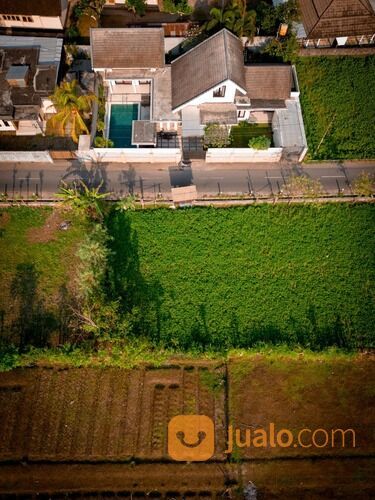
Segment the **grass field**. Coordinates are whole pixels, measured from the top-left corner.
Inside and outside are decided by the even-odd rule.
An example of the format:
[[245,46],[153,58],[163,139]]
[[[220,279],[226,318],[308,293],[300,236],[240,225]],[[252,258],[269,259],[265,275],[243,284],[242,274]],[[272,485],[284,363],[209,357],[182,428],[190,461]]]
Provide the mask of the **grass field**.
[[[0,309],[2,316],[2,328],[16,337],[30,328],[39,331],[42,336],[42,332],[51,331],[58,329],[58,317],[61,311],[66,290],[70,286],[72,277],[75,271],[75,256],[81,235],[82,226],[78,220],[71,212],[67,214],[50,208],[40,209],[34,209],[27,207],[19,207],[0,211],[0,276],[2,291],[0,298]],[[61,231],[58,227],[63,220],[68,221],[70,225],[68,231]],[[35,343],[43,345],[42,337]]]
[[130,216],[116,213],[108,226],[113,237],[114,272],[123,289],[124,306],[139,313],[139,320],[135,317],[135,331],[172,348],[191,349],[222,349],[228,347],[250,347],[259,342],[299,344],[319,349],[333,344],[348,347],[370,346],[375,326],[374,303],[374,228],[375,207],[371,205],[339,205],[271,206],[225,209],[194,209],[176,212],[165,209],[133,212]]
[[375,56],[367,57],[322,57],[300,58],[297,64],[297,70],[301,94],[301,102],[309,150],[307,158],[314,159],[348,159],[375,158],[375,87],[373,83],[375,79]]

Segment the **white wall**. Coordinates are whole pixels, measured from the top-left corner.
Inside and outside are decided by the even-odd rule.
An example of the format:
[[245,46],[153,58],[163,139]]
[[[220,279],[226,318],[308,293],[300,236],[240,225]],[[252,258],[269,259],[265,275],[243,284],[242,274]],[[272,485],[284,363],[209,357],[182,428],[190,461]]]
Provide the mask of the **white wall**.
[[250,148],[208,148],[206,156],[206,163],[219,163],[224,162],[228,163],[255,162],[278,162],[281,158],[282,152],[282,148],[270,148],[266,150],[257,150]]
[[[62,30],[63,26],[61,19],[57,15],[56,17],[36,16],[17,16],[21,19],[19,21],[13,20],[5,20],[3,15],[0,14],[0,26],[5,27],[18,27],[34,29],[44,28],[49,29],[55,29]],[[22,17],[32,17],[32,22],[23,21]]]
[[0,162],[49,162],[54,163],[48,151],[19,151],[15,152],[11,151],[0,151]]
[[[206,103],[234,103],[235,95],[237,90],[240,90],[238,86],[230,80],[227,80],[222,83],[214,87],[208,91],[193,99],[179,107],[174,110],[176,112],[187,106],[195,106]],[[214,97],[213,92],[223,86],[227,87],[225,88],[225,97]]]
[[144,163],[163,163],[165,162],[175,164],[181,160],[181,151],[177,148],[93,148],[88,151],[77,151],[76,154],[77,158],[84,160],[91,161],[89,160],[102,161],[120,162],[124,163],[129,162],[135,163],[137,162]]

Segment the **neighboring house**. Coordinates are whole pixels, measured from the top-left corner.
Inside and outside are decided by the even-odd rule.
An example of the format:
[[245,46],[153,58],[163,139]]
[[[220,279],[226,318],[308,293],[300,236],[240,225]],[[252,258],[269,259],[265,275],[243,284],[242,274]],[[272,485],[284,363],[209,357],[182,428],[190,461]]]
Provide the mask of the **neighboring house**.
[[28,37],[0,36],[0,134],[15,135],[34,135],[44,133],[47,120],[55,111],[48,97],[53,93],[57,80],[62,49],[62,39],[38,37]]
[[301,29],[298,30],[298,37],[303,40],[303,45],[307,47],[330,47],[347,45],[352,46],[375,43],[375,0],[299,0],[302,24]]
[[19,28],[60,30],[64,29],[68,7],[68,0],[0,0],[0,27],[11,28]]
[[267,123],[275,127],[274,141],[278,146],[291,148],[298,153],[306,147],[296,76],[291,66],[283,64],[244,64],[243,46],[240,39],[225,29],[212,36],[173,61],[170,65],[166,65],[163,30],[156,28],[135,28],[131,29],[95,29],[91,30],[92,68],[101,75],[106,91],[107,108],[105,129],[107,137],[114,141],[116,147],[146,146],[194,148],[201,140],[206,125],[213,122],[233,126],[244,120],[254,123]]

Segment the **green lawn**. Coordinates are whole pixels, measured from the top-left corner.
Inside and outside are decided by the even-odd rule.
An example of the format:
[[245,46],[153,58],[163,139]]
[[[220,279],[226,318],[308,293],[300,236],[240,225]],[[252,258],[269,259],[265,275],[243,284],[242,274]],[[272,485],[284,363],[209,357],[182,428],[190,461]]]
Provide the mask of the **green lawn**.
[[338,205],[270,206],[223,209],[199,208],[175,211],[165,209],[138,211],[124,215],[117,212],[108,226],[113,237],[114,275],[124,291],[126,308],[134,311],[134,332],[171,347],[196,348],[250,347],[258,342],[299,344],[320,348],[333,344],[352,347],[370,346],[375,328],[374,297],[375,258],[374,205]]
[[308,159],[350,159],[375,158],[375,57],[348,57],[322,57],[300,58],[297,64],[297,71],[301,94],[301,102],[309,149]]
[[[72,223],[67,231],[52,228],[54,224],[49,218],[53,212],[51,208],[35,209],[27,207],[0,210],[0,276],[2,292],[0,296],[0,313],[2,317],[3,332],[18,334],[28,323],[37,322],[41,329],[45,328],[51,331],[57,328],[60,303],[63,298],[65,288],[70,286],[70,281],[75,271],[75,255],[81,235],[82,227],[78,219],[70,213],[61,216],[61,220],[67,220]],[[49,229],[46,225],[46,221],[51,221]],[[45,322],[49,324],[48,328]]]
[[271,125],[267,124],[248,124],[244,121],[245,125],[237,125],[232,127],[230,132],[231,140],[231,147],[245,148],[249,147],[248,144],[251,138],[264,135],[270,138],[272,143],[272,129]]

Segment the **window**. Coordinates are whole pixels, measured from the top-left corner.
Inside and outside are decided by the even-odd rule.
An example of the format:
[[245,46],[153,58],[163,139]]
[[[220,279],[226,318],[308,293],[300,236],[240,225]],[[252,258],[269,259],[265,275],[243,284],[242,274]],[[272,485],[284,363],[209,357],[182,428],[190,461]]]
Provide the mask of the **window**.
[[239,110],[238,113],[238,118],[245,118],[246,114],[246,111],[244,110]]
[[5,127],[9,127],[10,125],[8,121],[4,120],[3,119],[3,123]]
[[33,22],[33,21],[32,17],[28,16],[22,16],[23,23],[24,22]]
[[225,97],[225,92],[226,88],[227,87],[223,86],[221,87],[220,87],[214,91],[213,92],[213,97]]

